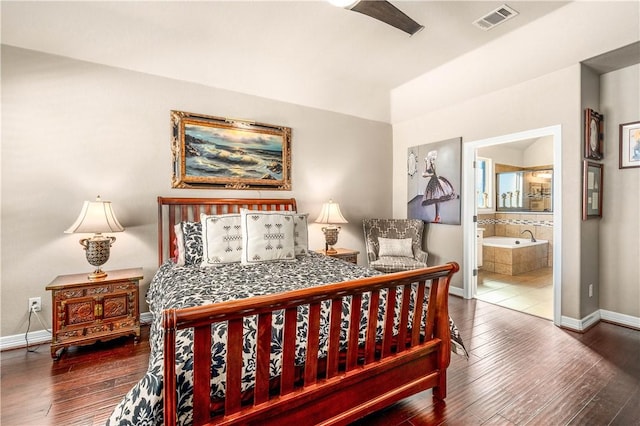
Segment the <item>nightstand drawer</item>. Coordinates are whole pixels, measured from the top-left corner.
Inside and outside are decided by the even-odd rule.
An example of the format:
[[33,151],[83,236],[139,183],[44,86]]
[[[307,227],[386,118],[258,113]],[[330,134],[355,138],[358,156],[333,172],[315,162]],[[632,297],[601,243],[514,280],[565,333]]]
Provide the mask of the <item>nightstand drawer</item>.
[[335,248],[335,253],[327,252],[324,250],[316,250],[317,253],[325,255],[331,257],[338,258],[347,262],[357,264],[357,259],[359,251],[349,249],[339,248]]
[[357,264],[357,254],[348,254],[340,256],[335,256],[345,261]]

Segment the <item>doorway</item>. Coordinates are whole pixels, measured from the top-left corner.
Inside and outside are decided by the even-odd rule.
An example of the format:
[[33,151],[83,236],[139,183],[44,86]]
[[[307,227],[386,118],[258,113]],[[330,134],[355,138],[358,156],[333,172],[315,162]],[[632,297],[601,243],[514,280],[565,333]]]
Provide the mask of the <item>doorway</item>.
[[[478,298],[479,292],[478,284],[479,272],[476,261],[479,249],[477,243],[478,228],[483,227],[477,223],[478,217],[476,189],[476,171],[474,167],[477,157],[478,150],[491,146],[512,144],[533,139],[548,137],[553,139],[553,161],[554,171],[552,180],[553,188],[552,196],[553,208],[553,231],[552,270],[548,270],[552,284],[551,290],[553,297],[553,320],[556,325],[560,325],[561,315],[561,287],[560,283],[561,271],[561,219],[562,215],[561,194],[562,167],[561,160],[561,126],[553,126],[544,128],[530,130],[471,142],[463,144],[463,199],[462,206],[464,242],[463,275],[463,297],[468,298]],[[481,291],[485,292],[486,279],[493,280],[500,279],[488,274],[481,274]],[[534,276],[528,278],[544,280],[544,278]],[[539,271],[541,276],[545,275],[544,271]],[[495,287],[501,283],[494,283]]]

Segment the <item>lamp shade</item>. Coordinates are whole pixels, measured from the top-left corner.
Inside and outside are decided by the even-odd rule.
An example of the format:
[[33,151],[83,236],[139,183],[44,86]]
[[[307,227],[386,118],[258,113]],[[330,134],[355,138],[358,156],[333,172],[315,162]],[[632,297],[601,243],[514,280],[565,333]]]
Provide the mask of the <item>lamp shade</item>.
[[314,221],[317,223],[330,224],[349,223],[343,216],[340,210],[338,203],[334,203],[331,199],[328,203],[324,203],[321,211],[319,217]]
[[85,201],[81,211],[77,219],[68,229],[63,232],[68,233],[105,233],[120,232],[124,231],[124,227],[119,223],[113,212],[112,206],[110,201],[102,201],[99,195],[95,201]]

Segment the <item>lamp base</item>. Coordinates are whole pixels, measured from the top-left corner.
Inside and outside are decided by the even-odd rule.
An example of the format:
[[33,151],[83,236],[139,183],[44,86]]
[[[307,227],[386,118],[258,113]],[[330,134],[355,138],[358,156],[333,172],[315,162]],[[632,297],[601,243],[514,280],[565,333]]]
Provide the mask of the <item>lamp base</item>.
[[106,277],[107,273],[102,270],[101,266],[108,261],[110,254],[110,248],[115,240],[115,237],[104,237],[97,233],[93,238],[80,240],[80,244],[85,248],[87,261],[96,268],[92,273],[88,275],[88,280],[99,280]]
[[99,268],[88,275],[88,279],[93,281],[94,280],[100,280],[106,278],[108,274]]
[[321,229],[325,235],[325,240],[326,246],[325,244],[326,249],[325,250],[326,254],[335,254],[338,252],[332,247],[337,243],[338,237],[339,232],[341,228],[336,226],[329,226],[321,228]]

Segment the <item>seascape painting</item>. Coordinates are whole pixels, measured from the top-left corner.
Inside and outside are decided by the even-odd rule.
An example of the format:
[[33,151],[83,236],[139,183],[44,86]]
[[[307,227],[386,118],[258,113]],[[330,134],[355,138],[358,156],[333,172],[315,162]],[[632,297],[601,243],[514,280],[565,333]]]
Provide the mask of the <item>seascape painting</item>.
[[173,187],[194,187],[207,186],[234,189],[254,189],[259,188],[290,189],[290,129],[286,128],[256,123],[183,113],[174,111],[174,155],[174,172]]
[[282,176],[282,139],[272,135],[255,135],[247,131],[232,129],[214,129],[198,125],[185,125],[185,142],[186,176],[211,176],[231,178],[256,179],[271,179],[280,180]]
[[408,219],[420,219],[429,223],[460,225],[461,221],[461,157],[462,137],[408,148],[407,162],[408,178]]

